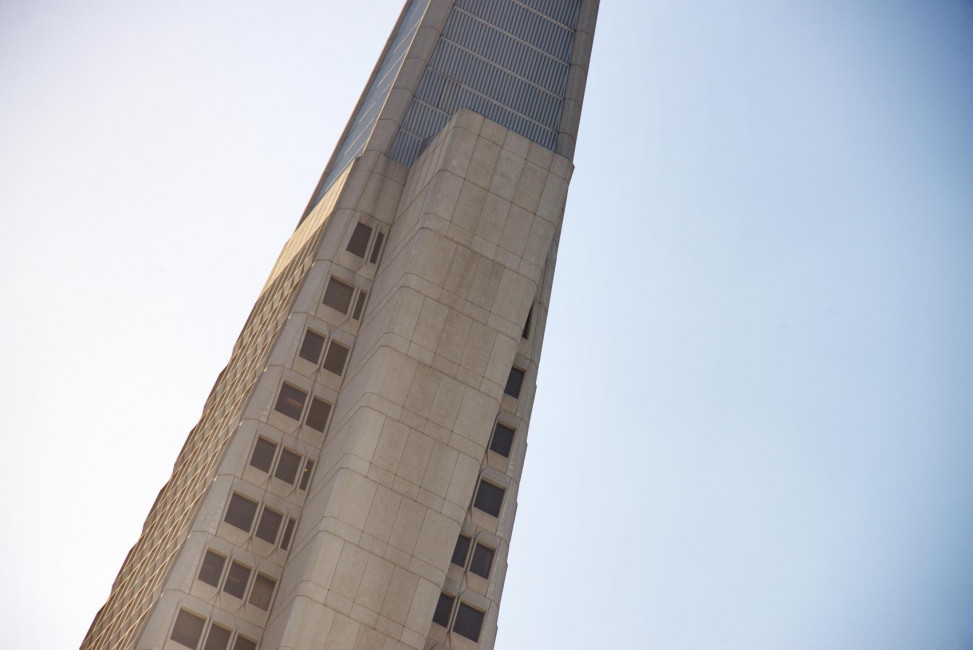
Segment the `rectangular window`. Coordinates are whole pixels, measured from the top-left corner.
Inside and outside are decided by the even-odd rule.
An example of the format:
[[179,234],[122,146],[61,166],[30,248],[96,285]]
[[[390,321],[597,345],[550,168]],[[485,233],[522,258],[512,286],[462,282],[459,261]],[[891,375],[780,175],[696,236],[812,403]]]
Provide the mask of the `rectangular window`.
[[502,505],[504,494],[504,489],[481,479],[474,502],[475,507],[495,517],[499,515]]
[[204,646],[204,650],[228,650],[230,639],[232,635],[231,630],[214,623],[211,626]]
[[276,581],[262,573],[258,573],[250,594],[249,603],[265,611],[269,610],[270,605],[274,589],[276,585]]
[[299,485],[299,490],[306,490],[308,486],[312,471],[313,471],[314,463],[311,459],[307,459],[302,474]]
[[323,304],[344,314],[348,313],[354,291],[354,287],[331,276],[323,298]]
[[505,457],[509,457],[515,430],[502,424],[497,421],[493,436],[491,440],[490,449],[495,452]]
[[360,320],[364,308],[365,302],[367,298],[367,294],[365,291],[361,291],[358,296],[353,314],[352,315],[353,320]]
[[279,547],[286,552],[289,548],[294,530],[297,521],[293,518],[289,518]]
[[332,406],[331,404],[316,397],[312,401],[305,423],[308,426],[320,432],[324,432],[330,413]]
[[286,448],[282,451],[275,473],[275,477],[292,485],[296,478],[298,470],[300,466],[301,456]]
[[455,598],[454,596],[442,592],[440,596],[433,617],[433,622],[444,627],[448,626],[450,616]]
[[364,258],[366,254],[368,245],[372,232],[371,228],[359,222],[356,226],[348,243],[346,250],[359,257]]
[[479,543],[475,547],[470,565],[470,572],[485,578],[489,579],[491,569],[495,552],[494,550]]
[[231,498],[224,520],[226,522],[249,533],[251,529],[258,505],[258,503],[240,495],[241,494],[234,493]]
[[373,264],[377,263],[381,253],[382,246],[384,242],[384,235],[382,232],[378,232],[376,236],[375,242],[370,257],[369,262]]
[[505,394],[515,398],[519,398],[525,374],[524,370],[516,367],[512,367],[504,390]]
[[465,566],[466,559],[468,554],[471,538],[462,534],[458,537],[451,560],[452,563],[461,567]]
[[330,344],[322,366],[327,370],[339,376],[342,376],[349,351],[348,348],[332,340]]
[[266,507],[265,507],[261,515],[259,523],[256,532],[256,537],[272,544],[276,543],[278,531],[283,520],[282,514]]
[[269,473],[272,465],[274,456],[277,448],[277,444],[262,437],[258,437],[250,461],[250,465],[264,472]]
[[233,650],[256,650],[257,646],[257,642],[242,635],[238,635],[233,647]]
[[197,579],[217,588],[225,565],[226,557],[211,550],[207,550],[204,556],[203,562]]
[[246,587],[250,577],[251,572],[251,568],[235,561],[232,562],[224,584],[223,591],[237,598],[242,599],[246,590]]
[[299,356],[315,364],[320,360],[320,356],[326,339],[322,336],[310,330],[307,330],[299,352]]
[[170,636],[170,639],[180,644],[195,650],[198,646],[206,620],[184,609],[180,609]]
[[289,384],[283,383],[274,409],[295,420],[299,420],[307,397],[307,393]]
[[456,618],[454,623],[453,630],[459,634],[475,642],[478,641],[484,617],[484,612],[476,609],[464,602],[461,602],[457,610]]

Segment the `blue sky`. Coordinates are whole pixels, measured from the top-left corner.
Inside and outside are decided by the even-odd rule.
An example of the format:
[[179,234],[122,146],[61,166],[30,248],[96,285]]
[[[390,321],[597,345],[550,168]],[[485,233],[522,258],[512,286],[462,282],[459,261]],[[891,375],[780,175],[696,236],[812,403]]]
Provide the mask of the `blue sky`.
[[[961,1],[606,2],[600,14],[500,622],[499,648],[656,648],[668,650],[968,650],[973,648],[973,69],[973,3]],[[0,207],[6,235],[0,239],[2,418],[8,470],[2,473],[5,566],[0,571],[7,646],[21,648],[76,647],[105,596],[284,242],[302,211],[401,6],[399,2],[73,2],[0,1]]]

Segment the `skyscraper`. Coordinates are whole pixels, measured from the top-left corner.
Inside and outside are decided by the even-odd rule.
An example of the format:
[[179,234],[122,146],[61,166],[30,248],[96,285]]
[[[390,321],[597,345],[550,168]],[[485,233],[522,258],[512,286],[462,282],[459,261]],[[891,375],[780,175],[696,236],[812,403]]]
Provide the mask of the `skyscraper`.
[[181,453],[81,648],[234,648],[493,648],[540,353],[599,0],[411,0],[406,6],[299,224],[282,251]]

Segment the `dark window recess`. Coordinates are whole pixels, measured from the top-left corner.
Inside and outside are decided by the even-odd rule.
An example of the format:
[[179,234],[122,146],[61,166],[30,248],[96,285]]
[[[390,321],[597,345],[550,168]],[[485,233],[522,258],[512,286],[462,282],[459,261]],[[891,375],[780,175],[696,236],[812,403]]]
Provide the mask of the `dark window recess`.
[[324,346],[325,338],[309,329],[306,333],[299,352],[299,356],[315,364],[320,360],[320,356]]
[[251,572],[251,568],[234,561],[232,562],[224,584],[223,591],[237,598],[243,598]]
[[281,540],[280,547],[283,550],[287,551],[289,548],[296,523],[295,518],[289,518],[288,522]]
[[475,507],[495,517],[499,515],[503,501],[504,493],[503,489],[491,483],[481,480],[477,492],[474,502]]
[[203,650],[227,650],[232,634],[231,630],[214,623],[210,628]]
[[470,537],[461,534],[458,538],[452,555],[451,562],[456,565],[463,567],[465,564],[471,541]]
[[304,404],[307,397],[307,393],[299,389],[288,384],[283,383],[274,409],[296,420],[300,419]]
[[433,617],[433,622],[444,627],[447,627],[449,623],[449,619],[455,599],[455,597],[445,593],[441,593]]
[[364,307],[367,298],[367,294],[365,291],[361,291],[358,296],[353,314],[352,315],[353,320],[360,320]]
[[326,370],[340,376],[343,372],[349,351],[348,348],[332,340],[329,346],[323,365]]
[[233,647],[233,650],[256,650],[257,646],[257,642],[241,635],[238,635]]
[[249,603],[265,611],[269,610],[273,592],[277,582],[264,574],[258,573],[250,594]]
[[527,339],[529,338],[533,309],[533,304],[528,313],[527,317],[522,333],[522,339]]
[[320,432],[325,430],[332,406],[332,404],[314,397],[304,424]]
[[258,505],[259,504],[238,494],[234,493],[230,501],[224,520],[226,522],[249,533],[251,529]]
[[474,550],[470,565],[470,572],[485,578],[489,578],[495,552],[494,550],[478,543]]
[[516,367],[512,367],[505,387],[504,392],[508,395],[515,398],[519,398],[525,374],[525,371]]
[[381,253],[382,246],[384,242],[384,234],[380,231],[376,236],[375,242],[373,246],[369,262],[373,264],[377,263]]
[[197,579],[217,588],[225,565],[226,557],[214,552],[211,550],[207,550],[204,556],[203,562]]
[[253,453],[250,460],[250,465],[264,472],[269,473],[272,465],[274,456],[277,448],[277,444],[262,437],[258,437]]
[[349,241],[346,250],[359,257],[364,258],[366,254],[368,245],[372,232],[371,228],[359,222],[356,226]]
[[171,634],[170,639],[195,650],[198,646],[206,620],[185,610],[180,609]]
[[498,422],[496,423],[494,432],[491,440],[490,449],[495,452],[505,457],[509,457],[515,432],[515,430]]
[[323,304],[332,308],[344,314],[347,314],[355,288],[333,277],[330,279],[323,298]]
[[468,605],[464,602],[461,602],[458,608],[453,628],[455,632],[475,642],[478,641],[484,617],[484,613]]
[[282,451],[275,473],[276,477],[290,484],[294,483],[300,466],[301,456],[286,448]]
[[272,544],[276,542],[278,532],[283,519],[283,515],[275,511],[265,507],[259,521],[256,532],[256,537]]
[[312,460],[308,459],[305,464],[304,469],[302,473],[299,485],[299,490],[306,490],[308,486],[314,466],[314,462]]

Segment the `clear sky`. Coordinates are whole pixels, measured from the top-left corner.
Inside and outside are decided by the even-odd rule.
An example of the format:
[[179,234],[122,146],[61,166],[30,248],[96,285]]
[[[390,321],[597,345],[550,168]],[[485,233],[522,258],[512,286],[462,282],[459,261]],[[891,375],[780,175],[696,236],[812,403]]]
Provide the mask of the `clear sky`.
[[[599,21],[501,615],[498,648],[649,648],[663,650],[967,650],[973,649],[973,3],[962,0],[768,0],[712,1],[604,0]],[[5,648],[77,648],[165,479],[282,245],[295,225],[401,7],[400,0],[289,2],[0,0],[0,357],[3,448],[0,590]]]

